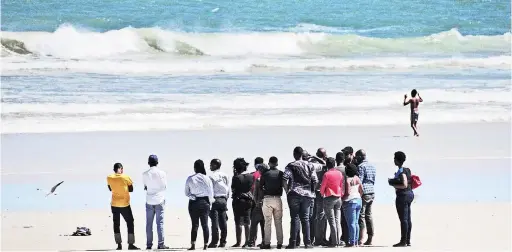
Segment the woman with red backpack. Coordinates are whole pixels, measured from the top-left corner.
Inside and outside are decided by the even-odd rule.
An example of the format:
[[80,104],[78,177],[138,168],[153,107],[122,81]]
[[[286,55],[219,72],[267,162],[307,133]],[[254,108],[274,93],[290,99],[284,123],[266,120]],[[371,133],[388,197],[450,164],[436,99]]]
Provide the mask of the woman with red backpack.
[[396,192],[396,199],[395,203],[397,212],[400,220],[401,230],[401,238],[399,243],[392,246],[395,247],[402,247],[411,246],[411,242],[410,242],[412,226],[411,217],[411,205],[414,199],[414,194],[412,189],[420,185],[413,183],[413,176],[410,169],[402,166],[406,159],[406,154],[400,151],[394,152],[394,162],[398,169],[394,177],[389,179],[388,183],[395,188]]

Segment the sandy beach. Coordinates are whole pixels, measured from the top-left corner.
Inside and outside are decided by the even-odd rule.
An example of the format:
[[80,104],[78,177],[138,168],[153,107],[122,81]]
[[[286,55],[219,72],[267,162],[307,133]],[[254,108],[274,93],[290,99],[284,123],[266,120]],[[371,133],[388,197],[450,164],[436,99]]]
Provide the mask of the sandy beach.
[[[145,249],[145,231],[144,192],[141,184],[141,174],[146,168],[147,154],[159,154],[161,168],[168,172],[169,184],[167,199],[165,231],[166,243],[173,248],[183,249],[189,246],[190,224],[183,188],[186,177],[191,174],[193,161],[198,158],[206,160],[217,157],[223,160],[222,170],[230,174],[232,159],[241,156],[251,161],[257,156],[267,158],[272,155],[279,157],[281,169],[290,161],[293,147],[300,145],[311,151],[323,146],[331,156],[346,145],[367,149],[369,161],[377,167],[376,198],[374,212],[376,231],[373,248],[363,250],[381,251],[396,250],[390,246],[399,241],[399,222],[394,205],[394,191],[386,185],[386,180],[395,170],[392,161],[393,151],[402,150],[407,154],[406,165],[423,180],[423,186],[414,191],[416,196],[412,211],[413,217],[412,247],[406,249],[418,251],[511,251],[511,206],[510,123],[473,123],[469,124],[426,124],[420,126],[421,138],[413,138],[410,128],[403,126],[329,127],[285,127],[220,130],[186,131],[116,132],[30,134],[2,134],[2,251],[19,250],[106,250],[115,248],[113,240],[111,215],[109,206],[110,194],[106,186],[106,177],[111,171],[114,162],[123,162],[126,173],[132,177],[136,189],[132,194],[132,208],[135,215],[136,245]],[[92,231],[91,237],[69,237],[77,226],[88,226]],[[65,181],[55,195],[45,198],[43,192],[61,180]],[[234,244],[234,226],[230,212],[228,245]],[[289,235],[289,215],[285,209],[284,228],[286,245]],[[122,221],[123,236],[126,242],[126,229]]]
[[[33,1],[8,0],[1,3],[0,136],[0,221],[1,251],[103,251],[115,249],[110,191],[107,186],[107,176],[113,173],[114,164],[120,162],[134,183],[130,199],[135,218],[136,245],[144,250],[146,246],[145,194],[142,175],[148,168],[148,155],[157,155],[160,169],[167,173],[165,217],[165,243],[174,250],[186,250],[190,245],[190,220],[185,192],[186,178],[194,173],[193,164],[199,158],[206,164],[216,157],[222,161],[221,171],[232,177],[234,159],[241,157],[249,162],[248,172],[254,171],[254,158],[277,156],[282,171],[293,159],[292,150],[299,145],[311,154],[324,147],[331,158],[347,146],[365,150],[367,159],[376,169],[373,215],[375,230],[372,247],[351,249],[365,251],[512,251],[512,184],[511,1],[442,1],[253,1],[249,0],[183,1],[127,1],[55,0]],[[400,238],[400,224],[395,205],[396,191],[387,184],[397,169],[393,161],[396,150],[407,155],[404,165],[421,178],[423,185],[415,189],[412,207],[412,247],[393,248]],[[214,251],[229,250],[236,240],[232,202],[228,199],[228,248]],[[290,221],[286,195],[282,195],[284,215],[284,245],[288,245]],[[80,226],[91,228],[92,236],[69,237]],[[409,123],[417,117],[420,137],[414,137]],[[123,248],[127,249],[127,227],[122,219]],[[53,186],[62,181],[55,193],[45,197]],[[200,229],[196,247],[202,248],[202,233]],[[410,101],[423,100],[418,107]]]
[[[509,203],[480,204],[424,205],[416,203],[413,206],[413,234],[412,247],[405,249],[417,251],[510,251],[511,247],[511,207]],[[8,212],[2,214],[2,251],[17,250],[88,251],[110,250],[115,249],[111,225],[111,215],[108,208],[104,210],[87,211],[35,212]],[[390,247],[400,239],[399,221],[392,202],[386,203],[380,202],[374,209],[375,232],[374,245],[370,248],[359,248],[365,251],[395,251],[404,249]],[[169,207],[166,214],[166,226],[165,233],[166,243],[174,250],[184,250],[189,247],[190,233],[190,221],[185,208],[174,209]],[[145,249],[145,215],[142,204],[137,206],[133,206],[135,210],[136,245]],[[86,226],[92,229],[92,236],[86,237],[73,237],[67,236],[75,230],[77,226]],[[234,244],[234,225],[231,220],[228,224],[228,245]],[[284,220],[285,244],[289,236],[289,216],[285,216]],[[198,240],[198,246],[202,245],[202,237],[199,231]],[[126,231],[123,231],[123,240],[126,241]],[[272,242],[275,248],[275,231]],[[322,248],[327,251],[339,250]],[[121,228],[125,228],[123,221]],[[226,249],[212,249],[217,251]]]

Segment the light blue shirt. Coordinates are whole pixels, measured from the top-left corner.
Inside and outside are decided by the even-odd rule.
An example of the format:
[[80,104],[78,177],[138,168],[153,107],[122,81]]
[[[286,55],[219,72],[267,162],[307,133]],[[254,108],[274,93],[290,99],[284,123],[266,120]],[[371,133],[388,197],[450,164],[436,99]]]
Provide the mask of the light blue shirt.
[[213,189],[213,185],[211,179],[207,176],[200,173],[196,173],[196,174],[189,176],[187,179],[185,187],[185,194],[189,199],[194,200],[198,197],[209,197],[210,203],[214,203]]

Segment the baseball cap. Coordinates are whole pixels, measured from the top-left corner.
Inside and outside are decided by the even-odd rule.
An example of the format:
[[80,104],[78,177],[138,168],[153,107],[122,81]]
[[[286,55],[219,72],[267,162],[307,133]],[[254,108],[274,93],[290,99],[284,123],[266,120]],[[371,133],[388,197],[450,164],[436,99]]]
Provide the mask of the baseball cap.
[[244,158],[238,158],[234,160],[233,165],[234,167],[241,166],[248,166],[249,164],[250,163],[246,162]]

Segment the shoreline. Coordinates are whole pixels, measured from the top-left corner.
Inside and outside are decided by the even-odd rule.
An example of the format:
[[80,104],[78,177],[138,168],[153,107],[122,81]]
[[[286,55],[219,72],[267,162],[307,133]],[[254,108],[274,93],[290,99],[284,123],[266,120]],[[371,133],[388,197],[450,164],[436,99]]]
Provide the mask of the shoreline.
[[[1,132],[0,136],[10,136],[45,135],[59,135],[82,134],[126,134],[130,133],[134,134],[147,133],[177,133],[200,132],[205,132],[209,131],[213,132],[240,131],[263,131],[275,129],[278,130],[288,129],[292,128],[296,130],[305,130],[314,128],[333,129],[339,128],[356,129],[354,128],[363,129],[388,128],[405,128],[412,132],[411,127],[407,124],[362,124],[360,125],[329,125],[321,126],[323,125],[306,126],[308,125],[290,126],[287,125],[283,126],[254,126],[232,127],[210,127],[204,128],[194,127],[187,129],[175,128],[177,129],[152,129],[130,130],[116,130],[94,131],[95,130],[87,131],[60,131],[38,132]],[[420,130],[424,124],[429,127],[444,126],[471,125],[469,126],[488,125],[490,124],[503,126],[504,125],[512,125],[512,121],[494,121],[488,122],[484,121],[462,122],[427,123],[423,123],[420,121],[418,125]],[[411,133],[409,137],[413,137]]]

